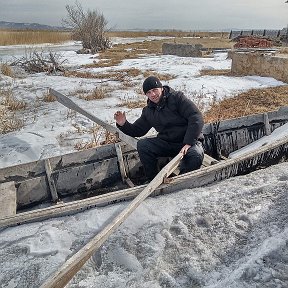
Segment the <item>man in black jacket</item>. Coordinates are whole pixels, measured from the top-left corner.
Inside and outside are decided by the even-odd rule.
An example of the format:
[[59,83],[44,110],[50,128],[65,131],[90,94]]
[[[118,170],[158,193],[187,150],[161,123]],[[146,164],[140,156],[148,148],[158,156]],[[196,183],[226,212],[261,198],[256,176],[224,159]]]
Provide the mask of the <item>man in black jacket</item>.
[[182,92],[174,90],[168,86],[163,86],[158,77],[150,76],[143,83],[143,92],[148,97],[147,102],[147,106],[143,108],[141,116],[133,124],[126,120],[125,112],[117,111],[114,116],[118,128],[127,135],[134,137],[139,137],[144,136],[153,126],[158,133],[157,137],[140,139],[137,144],[137,149],[148,179],[151,180],[157,175],[157,157],[174,157],[181,151],[184,155],[180,168],[180,174],[185,173],[200,168],[204,157],[204,153],[201,141],[203,138],[201,131],[204,124],[202,114],[193,102],[184,96]]

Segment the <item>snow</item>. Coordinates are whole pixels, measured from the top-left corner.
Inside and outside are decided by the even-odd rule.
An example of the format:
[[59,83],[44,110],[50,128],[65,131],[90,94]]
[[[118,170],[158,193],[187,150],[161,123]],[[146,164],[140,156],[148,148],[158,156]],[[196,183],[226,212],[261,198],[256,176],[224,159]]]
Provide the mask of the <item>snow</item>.
[[[204,187],[184,190],[172,194],[146,199],[91,258],[72,280],[68,287],[247,287],[288,287],[287,213],[288,163],[285,162],[244,176],[236,177]],[[47,103],[40,100],[50,87],[66,95],[74,95],[78,89],[91,90],[103,84],[101,79],[91,79],[69,78],[38,73],[14,79],[0,74],[1,87],[12,86],[17,98],[25,100],[30,107],[22,115],[26,122],[25,126],[18,131],[0,135],[0,167],[6,167],[75,151],[74,145],[79,141],[88,141],[92,137],[89,131],[94,124],[83,116],[68,113],[68,109],[56,102]],[[128,203],[121,203],[110,206],[92,209],[74,215],[3,229],[0,234],[0,287],[39,287],[43,281],[126,207]],[[242,77],[220,76],[199,76],[200,69],[230,69],[231,63],[225,52],[217,53],[210,58],[188,58],[165,55],[144,56],[139,59],[126,59],[116,67],[90,69],[79,66],[97,61],[97,55],[79,55],[74,52],[79,42],[56,46],[67,60],[66,67],[73,67],[81,71],[99,72],[135,68],[142,70],[151,69],[158,73],[169,73],[175,75],[175,79],[162,83],[183,91],[193,100],[197,101],[197,94],[206,95],[206,108],[213,97],[221,99],[252,88],[261,88],[286,84],[269,77],[250,76]],[[137,92],[141,87],[144,77],[136,77],[130,80],[135,84],[133,88],[117,89],[119,83],[105,82],[115,88],[108,98],[91,101],[85,101],[73,96],[69,96],[82,107],[108,123],[113,123],[113,114],[123,100],[142,97]],[[287,124],[240,153],[245,153],[287,135]],[[136,119],[142,109],[120,108],[126,111],[129,120]],[[5,47],[6,55],[1,54],[6,61],[14,53],[15,47]],[[130,40],[117,38],[114,43]]]
[[[287,257],[288,253],[287,242],[288,233],[287,216],[288,163],[284,162],[266,169],[257,171],[245,176],[236,177],[205,187],[183,190],[175,193],[148,199],[134,212],[92,257],[72,280],[68,287],[194,287],[260,287],[286,287],[288,282],[287,273],[288,266]],[[0,256],[1,262],[0,282],[6,287],[37,287],[70,256],[79,249],[126,207],[127,202],[101,208],[95,208],[78,214],[5,229],[0,235]]]

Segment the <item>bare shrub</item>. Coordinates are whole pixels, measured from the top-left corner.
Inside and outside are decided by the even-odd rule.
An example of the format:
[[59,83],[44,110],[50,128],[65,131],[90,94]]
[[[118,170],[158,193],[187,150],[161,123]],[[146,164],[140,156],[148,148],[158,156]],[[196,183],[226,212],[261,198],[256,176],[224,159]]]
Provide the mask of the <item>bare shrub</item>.
[[17,59],[10,64],[13,66],[19,66],[23,68],[26,72],[31,73],[48,72],[46,73],[51,74],[57,72],[57,71],[64,72],[65,70],[62,66],[62,65],[66,60],[67,59],[62,60],[62,55],[56,52],[55,53],[51,52],[51,51],[47,53],[43,51],[39,52],[35,50],[29,52],[24,56],[18,59]]
[[92,54],[102,50],[105,50],[111,46],[109,38],[107,34],[108,31],[107,26],[108,23],[103,14],[96,10],[90,11],[91,10],[84,11],[80,3],[76,1],[74,6],[72,5],[66,5],[66,9],[68,14],[66,19],[63,19],[63,24],[67,26],[72,29],[73,38],[82,41],[83,49],[90,49]]

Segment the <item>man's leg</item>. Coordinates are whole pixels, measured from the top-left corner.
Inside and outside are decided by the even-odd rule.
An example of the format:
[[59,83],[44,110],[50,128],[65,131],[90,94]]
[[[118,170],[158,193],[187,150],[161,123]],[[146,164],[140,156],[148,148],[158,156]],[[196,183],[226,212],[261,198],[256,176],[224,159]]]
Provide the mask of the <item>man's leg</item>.
[[180,174],[186,173],[200,168],[202,164],[204,157],[204,150],[202,145],[201,142],[197,141],[195,145],[191,146],[188,150],[186,154],[181,162],[180,167]]
[[171,152],[171,148],[169,144],[169,143],[156,137],[152,138],[148,138],[140,139],[137,143],[137,148],[140,159],[144,167],[146,175],[149,180],[151,180],[156,176],[158,172],[157,165],[157,157],[163,157],[170,156]]

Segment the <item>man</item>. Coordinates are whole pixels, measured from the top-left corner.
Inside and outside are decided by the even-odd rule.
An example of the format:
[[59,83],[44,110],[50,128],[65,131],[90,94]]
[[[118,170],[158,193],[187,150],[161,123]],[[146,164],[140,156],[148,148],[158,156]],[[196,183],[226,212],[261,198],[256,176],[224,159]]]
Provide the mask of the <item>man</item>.
[[184,155],[180,165],[180,174],[185,173],[200,168],[203,161],[204,155],[202,144],[199,140],[203,140],[202,130],[204,123],[202,114],[193,102],[184,96],[182,92],[173,90],[170,86],[163,86],[158,77],[150,76],[143,83],[143,92],[148,97],[147,104],[143,109],[140,117],[133,124],[128,122],[124,113],[117,111],[114,116],[118,128],[127,135],[134,137],[139,137],[144,136],[153,126],[158,133],[157,137],[140,139],[137,144],[137,148],[140,159],[144,167],[147,178],[151,180],[155,177],[158,172],[157,167],[157,157],[174,157],[181,151]]

